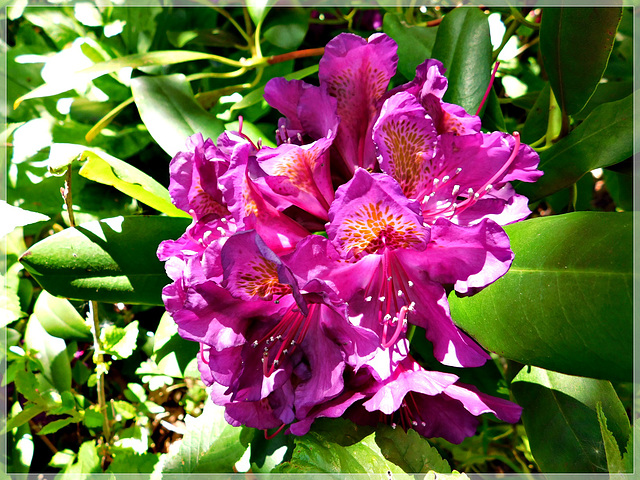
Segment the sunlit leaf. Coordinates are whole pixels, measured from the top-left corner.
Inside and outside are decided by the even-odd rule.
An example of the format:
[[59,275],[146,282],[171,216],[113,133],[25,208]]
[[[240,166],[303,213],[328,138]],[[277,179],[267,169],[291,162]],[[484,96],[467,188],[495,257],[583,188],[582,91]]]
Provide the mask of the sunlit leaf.
[[570,374],[626,381],[631,380],[633,361],[633,250],[632,213],[577,212],[559,216],[535,218],[505,227],[516,257],[507,275],[474,296],[461,298],[451,294],[449,300],[454,321],[486,348],[503,356],[520,362]]

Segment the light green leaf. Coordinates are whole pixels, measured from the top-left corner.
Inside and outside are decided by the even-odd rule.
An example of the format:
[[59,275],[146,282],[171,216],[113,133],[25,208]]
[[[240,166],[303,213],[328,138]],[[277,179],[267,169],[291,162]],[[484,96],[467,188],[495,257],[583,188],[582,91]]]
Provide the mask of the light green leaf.
[[15,228],[35,223],[41,221],[49,220],[48,216],[39,213],[26,210],[10,205],[5,200],[0,200],[0,218],[2,218],[2,222],[0,222],[0,239],[14,230]]
[[183,378],[189,365],[197,356],[199,349],[198,343],[186,340],[179,336],[177,324],[173,320],[169,314],[165,312],[162,316],[154,337],[153,359],[157,364],[158,371],[165,375],[178,378]]
[[565,375],[529,366],[522,369],[512,382],[512,391],[518,404],[523,407],[522,417],[533,455],[541,470],[547,472],[607,472],[606,456],[596,410],[597,404],[601,403],[614,436],[619,443],[626,440],[630,432],[630,424],[625,410],[610,382],[601,380]]
[[162,305],[161,291],[170,281],[155,253],[161,240],[177,238],[183,234],[189,224],[188,219],[153,216],[117,217],[97,222],[90,222],[74,228],[68,228],[33,245],[21,258],[21,262],[34,278],[52,294],[80,300],[95,300],[113,303],[117,302]]
[[32,405],[21,411],[16,415],[10,418],[7,422],[5,426],[0,433],[3,434],[14,429],[19,427],[25,424],[34,417],[45,411],[45,407],[42,405]]
[[607,465],[609,473],[623,473],[627,472],[624,464],[619,446],[611,431],[607,427],[607,420],[602,408],[602,405],[599,401],[596,406],[597,415],[604,444],[606,456]]
[[176,153],[184,149],[187,138],[196,133],[202,133],[203,137],[215,140],[225,130],[222,121],[205,111],[196,101],[186,77],[180,74],[163,76],[145,76],[132,79],[131,84],[134,99],[142,119],[153,138],[167,154],[173,157]]
[[224,408],[214,404],[208,399],[202,414],[196,418],[188,416],[186,420],[186,432],[177,452],[168,456],[162,472],[168,474],[184,473],[215,473],[232,472],[235,464],[242,456],[246,448],[238,441],[243,428],[230,426],[224,418]]
[[63,419],[55,420],[51,422],[46,425],[39,431],[38,430],[38,435],[45,435],[57,432],[59,430],[72,423],[77,423],[80,419],[76,416],[70,416]]
[[83,443],[80,447],[78,454],[77,460],[74,464],[69,464],[65,470],[56,476],[56,480],[61,480],[73,474],[77,476],[83,476],[90,473],[101,473],[100,460],[101,460],[96,447],[95,440],[90,440]]
[[472,336],[484,347],[512,360],[569,374],[627,381],[631,380],[633,361],[633,228],[633,215],[629,213],[577,212],[558,216],[536,218],[506,226],[515,258],[509,273],[474,296],[461,298],[451,294],[449,300],[453,321]]
[[53,336],[46,332],[36,315],[32,314],[27,324],[24,340],[26,348],[37,352],[36,356],[43,368],[42,373],[48,382],[52,385],[60,392],[70,390],[72,377],[70,363],[66,348],[66,344],[64,340]]
[[378,427],[375,436],[375,440],[385,458],[398,466],[408,473],[426,473],[430,471],[434,471],[440,473],[451,473],[451,468],[447,461],[442,458],[436,448],[432,446],[425,438],[418,434],[415,430],[411,429],[406,432],[400,428],[394,429],[386,425]]
[[52,336],[65,339],[91,339],[91,333],[90,328],[70,302],[66,299],[55,297],[50,294],[45,290],[41,292],[34,307],[34,312],[44,329]]
[[124,328],[117,327],[113,325],[108,326],[100,331],[100,337],[104,353],[115,356],[119,359],[123,359],[131,356],[136,347],[138,332],[138,321],[133,321]]
[[74,144],[56,143],[51,146],[48,162],[50,173],[61,174],[65,172],[68,165],[75,160],[86,161],[78,173],[87,179],[111,186],[139,201],[146,204],[155,209],[170,216],[179,217],[190,217],[187,213],[175,207],[172,203],[168,190],[151,177],[133,166],[98,149]]

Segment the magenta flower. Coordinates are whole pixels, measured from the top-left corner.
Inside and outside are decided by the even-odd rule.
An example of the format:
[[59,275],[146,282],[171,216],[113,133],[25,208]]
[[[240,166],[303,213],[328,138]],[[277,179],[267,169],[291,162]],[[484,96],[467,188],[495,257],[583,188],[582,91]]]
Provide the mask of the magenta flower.
[[521,410],[514,404],[482,394],[475,387],[460,384],[456,375],[425,370],[409,356],[408,325],[424,327],[437,361],[456,367],[481,366],[490,356],[452,322],[446,295],[453,289],[460,295],[472,295],[506,274],[514,257],[502,226],[528,216],[527,199],[515,193],[510,181],[535,181],[540,175],[537,155],[514,134],[482,133],[480,118],[442,100],[448,84],[440,61],[428,60],[418,67],[415,80],[387,91],[397,63],[396,44],[386,35],[376,34],[367,39],[343,33],[328,43],[319,68],[319,87],[297,80],[273,79],[265,86],[265,99],[285,116],[278,123],[276,148],[261,147],[240,131],[222,133],[216,145],[196,134],[188,140],[186,150],[172,159],[170,192],[174,203],[195,218],[181,239],[164,241],[157,250],[173,283],[163,289],[164,301],[183,337],[201,343],[198,367],[215,403],[223,405],[230,424],[305,434],[316,418],[347,415],[359,422],[376,424],[380,419],[457,443],[475,432],[479,414],[490,412],[506,421],[516,422]]

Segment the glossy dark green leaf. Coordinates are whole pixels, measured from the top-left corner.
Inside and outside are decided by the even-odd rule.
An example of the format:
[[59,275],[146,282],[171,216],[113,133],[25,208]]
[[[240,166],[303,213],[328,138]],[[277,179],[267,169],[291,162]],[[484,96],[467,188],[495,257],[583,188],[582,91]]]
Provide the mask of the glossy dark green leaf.
[[596,107],[603,104],[620,100],[627,97],[633,93],[633,81],[619,81],[617,82],[613,82],[599,83],[593,95],[583,109],[572,117],[574,120],[581,121],[585,119]]
[[346,472],[360,474],[378,474],[393,473],[393,478],[404,479],[408,478],[398,466],[385,459],[375,441],[373,433],[361,441],[352,445],[344,447],[332,441],[330,436],[324,436],[312,431],[306,435],[295,439],[296,444],[291,461],[282,464],[274,470],[274,473],[308,474],[313,473],[334,473]]
[[548,149],[541,152],[539,168],[545,173],[537,182],[531,184],[520,183],[516,187],[518,192],[524,194],[533,202],[571,185],[593,169],[605,167],[618,163],[633,155],[634,131],[633,95],[623,99],[598,106],[575,130]]
[[622,13],[622,8],[618,7],[604,8],[548,7],[543,10],[540,32],[540,48],[545,68],[553,91],[563,111],[570,115],[577,113],[584,107],[596,88],[606,68]]
[[27,349],[36,351],[38,359],[42,367],[42,373],[46,380],[60,392],[64,392],[70,390],[72,377],[70,363],[66,348],[66,344],[64,340],[51,335],[43,328],[35,314],[32,314],[27,324],[24,340]]
[[490,91],[482,110],[480,114],[482,122],[482,129],[489,131],[499,131],[506,132],[507,128],[505,123],[505,119],[502,112],[498,97],[493,87]]
[[630,430],[628,417],[610,382],[561,374],[534,367],[525,367],[512,381],[512,391],[518,404],[523,407],[522,419],[524,423],[534,458],[543,472],[607,472],[607,465],[605,451],[596,410],[598,402],[602,404],[602,408],[608,420],[609,427],[618,442],[622,445],[627,440]]
[[165,375],[177,378],[183,378],[187,372],[187,368],[197,357],[200,345],[196,342],[186,340],[180,337],[177,325],[173,320],[169,314],[165,312],[161,318],[154,337],[153,354],[153,359],[156,363],[160,371]]
[[243,428],[230,426],[224,418],[224,409],[208,401],[201,415],[196,418],[187,418],[186,423],[187,431],[177,452],[167,458],[162,473],[180,473],[184,474],[195,473],[217,473],[232,472],[235,464],[242,456],[246,448],[238,441]]
[[492,50],[490,38],[488,18],[479,8],[458,8],[447,14],[439,26],[438,31],[432,53],[433,57],[441,60],[447,70],[445,74],[448,79],[448,89],[444,97],[445,101],[462,106],[469,113],[474,114],[479,106],[489,84],[491,75],[491,56]]
[[487,349],[512,360],[569,374],[624,381],[631,380],[633,361],[633,326],[632,213],[577,212],[558,216],[536,218],[504,227],[510,238],[515,258],[510,270],[505,276],[474,296],[461,298],[451,294],[449,299],[453,320]]
[[30,274],[51,294],[72,299],[162,305],[161,290],[169,281],[162,264],[156,257],[156,251],[160,242],[167,239],[175,239],[182,235],[189,223],[188,219],[154,216],[138,216],[134,217],[117,217],[97,222],[91,222],[67,229],[35,244],[21,257],[21,261]]
[[550,105],[550,94],[551,90],[550,86],[547,82],[545,86],[539,94],[534,104],[528,114],[524,125],[520,133],[522,142],[529,144],[541,139],[547,133]]
[[633,176],[613,171],[605,170],[603,172],[603,177],[606,188],[615,203],[616,207],[624,211],[633,211],[633,189],[634,187]]
[[171,156],[184,149],[187,137],[199,132],[206,138],[216,139],[224,130],[223,122],[201,108],[195,99],[190,86],[184,75],[180,74],[163,76],[144,76],[131,79],[131,86],[134,99],[144,123],[155,141]]
[[400,428],[393,429],[389,426],[384,425],[379,427],[376,431],[375,440],[385,458],[402,468],[406,473],[426,473],[430,471],[434,471],[438,473],[451,473],[451,468],[447,461],[443,459],[435,447],[431,446],[429,442],[415,431],[411,429],[406,432]]
[[388,35],[395,40],[398,45],[398,71],[408,80],[413,80],[416,72],[416,67],[427,59],[431,58],[438,28],[436,27],[424,27],[414,26],[406,24],[401,14],[388,12],[384,14],[383,23],[383,31]]
[[64,339],[69,339],[90,340],[92,336],[89,327],[83,318],[67,299],[56,297],[50,294],[46,290],[41,292],[34,306],[34,312],[44,329],[52,336]]

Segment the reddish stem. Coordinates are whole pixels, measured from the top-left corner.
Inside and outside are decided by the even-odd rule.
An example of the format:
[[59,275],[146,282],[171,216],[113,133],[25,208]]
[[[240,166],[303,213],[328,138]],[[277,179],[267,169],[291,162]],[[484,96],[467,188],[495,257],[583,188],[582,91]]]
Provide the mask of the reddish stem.
[[477,110],[476,115],[477,116],[479,115],[493,85],[495,78],[496,73],[500,62],[497,61],[495,64],[492,72],[490,81],[484,96]]
[[297,58],[301,58],[313,56],[319,56],[324,54],[324,46],[319,48],[300,50],[283,54],[272,56],[267,58],[267,63],[271,65],[272,64],[279,63]]

